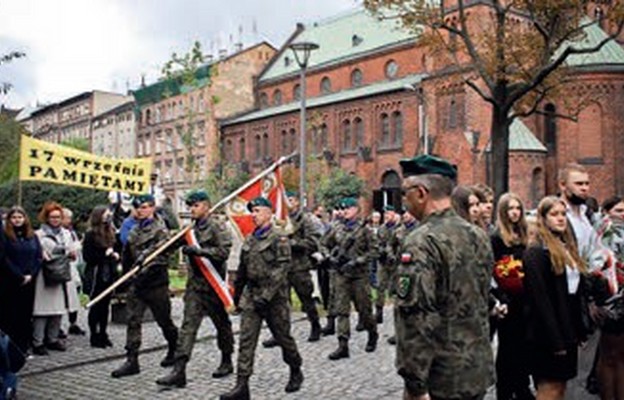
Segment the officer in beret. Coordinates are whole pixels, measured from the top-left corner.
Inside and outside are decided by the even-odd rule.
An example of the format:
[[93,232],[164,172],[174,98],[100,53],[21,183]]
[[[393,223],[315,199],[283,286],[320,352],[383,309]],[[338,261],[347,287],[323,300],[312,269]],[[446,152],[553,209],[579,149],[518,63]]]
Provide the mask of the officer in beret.
[[355,307],[368,333],[368,340],[365,348],[365,352],[373,352],[376,348],[378,336],[376,324],[373,318],[371,307],[369,276],[369,265],[371,260],[377,256],[377,250],[376,239],[366,225],[359,217],[359,206],[356,198],[348,197],[341,202],[344,209],[344,218],[341,224],[331,231],[324,241],[324,245],[330,252],[330,262],[335,272],[335,280],[334,297],[338,325],[337,329],[339,345],[337,349],[328,356],[331,361],[349,357],[348,341],[350,337],[350,321],[351,301],[355,302]]
[[221,362],[219,366],[211,375],[215,378],[221,378],[233,373],[232,355],[234,348],[234,341],[231,322],[228,314],[222,302],[201,271],[200,264],[205,262],[198,257],[208,260],[223,279],[226,278],[227,267],[226,263],[232,246],[232,240],[230,232],[226,225],[210,215],[210,201],[207,192],[203,190],[189,192],[185,201],[190,210],[191,217],[194,222],[193,232],[198,244],[194,245],[186,239],[182,239],[176,246],[182,246],[182,251],[188,258],[189,265],[186,289],[184,297],[184,315],[176,350],[174,368],[170,374],[155,381],[160,385],[182,387],[186,386],[186,365],[189,361],[196,338],[198,330],[204,316],[208,315],[217,329],[217,345],[221,353]]
[[141,324],[145,309],[149,307],[164,336],[168,343],[168,351],[166,357],[160,363],[164,367],[173,365],[178,331],[171,318],[171,305],[169,295],[168,258],[167,254],[161,254],[147,265],[143,265],[146,257],[168,239],[168,232],[163,221],[155,215],[155,201],[152,195],[147,194],[136,197],[137,223],[130,232],[122,253],[122,265],[125,273],[138,264],[142,269],[134,276],[129,286],[126,299],[128,316],[126,347],[125,345],[127,359],[121,367],[113,371],[111,375],[115,378],[138,374],[140,370],[138,359],[138,354],[141,342]]
[[287,276],[292,260],[292,250],[288,236],[277,231],[272,222],[272,205],[269,200],[263,197],[257,197],[246,205],[252,214],[256,228],[253,233],[246,238],[242,246],[239,266],[234,284],[235,288],[234,303],[241,310],[240,335],[236,385],[231,391],[220,396],[220,400],[249,399],[249,378],[253,371],[253,360],[263,320],[281,347],[284,361],[290,366],[290,377],[285,392],[298,392],[304,379],[301,369],[302,360],[294,340],[290,333],[290,314]]
[[396,368],[404,380],[404,399],[481,399],[493,381],[493,361],[489,338],[488,315],[488,293],[493,256],[489,239],[483,230],[465,221],[452,210],[450,198],[457,172],[455,167],[445,160],[434,156],[423,155],[399,161],[403,172],[402,193],[407,209],[419,222],[419,226],[406,237],[402,247],[396,280],[395,323],[397,342]]
[[[290,222],[292,226],[292,232],[290,236],[293,262],[288,274],[288,284],[294,289],[302,304],[302,308],[311,324],[311,330],[307,341],[314,342],[320,340],[321,330],[318,313],[313,295],[314,285],[310,271],[315,268],[310,257],[318,250],[321,233],[312,218],[311,214],[301,208],[299,200],[298,193],[289,190],[286,195],[288,201]],[[272,347],[277,346],[277,342],[274,337],[262,343],[264,347]]]
[[376,304],[376,322],[379,324],[383,323],[383,309],[386,298],[386,294],[390,294],[394,275],[396,267],[398,248],[396,238],[397,231],[400,226],[400,216],[395,211],[394,205],[387,205],[383,207],[384,215],[384,223],[380,227],[377,234],[379,249],[379,264],[377,270],[377,280],[378,284]]

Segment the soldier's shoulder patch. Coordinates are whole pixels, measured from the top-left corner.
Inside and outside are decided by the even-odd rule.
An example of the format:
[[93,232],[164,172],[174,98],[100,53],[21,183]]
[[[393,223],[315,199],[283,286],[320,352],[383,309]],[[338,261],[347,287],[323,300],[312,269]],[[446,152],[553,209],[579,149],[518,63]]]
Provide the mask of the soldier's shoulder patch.
[[407,297],[411,290],[412,284],[412,278],[408,275],[399,275],[396,287],[397,295],[400,299],[404,299]]

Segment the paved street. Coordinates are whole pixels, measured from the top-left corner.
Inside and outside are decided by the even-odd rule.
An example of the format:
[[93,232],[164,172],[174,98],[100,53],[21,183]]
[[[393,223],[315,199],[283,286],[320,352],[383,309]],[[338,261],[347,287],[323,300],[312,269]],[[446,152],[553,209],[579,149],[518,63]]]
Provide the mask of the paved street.
[[[211,373],[218,365],[220,356],[214,338],[214,329],[208,318],[200,330],[201,342],[197,344],[187,371],[188,383],[186,389],[162,390],[153,382],[167,371],[158,365],[165,352],[165,342],[154,322],[144,324],[144,354],[140,356],[141,374],[121,379],[112,379],[109,373],[123,361],[124,326],[112,325],[110,331],[115,347],[107,350],[91,349],[88,345],[88,338],[72,336],[69,340],[69,350],[65,353],[53,353],[49,357],[33,357],[21,373],[20,399],[212,399],[233,386],[235,380],[234,376],[219,380],[211,378]],[[382,334],[378,350],[371,355],[364,352],[366,333],[354,333],[351,342],[351,359],[334,362],[327,361],[327,356],[336,346],[336,336],[323,338],[320,342],[310,344],[306,341],[309,325],[300,313],[293,313],[293,333],[304,359],[305,382],[300,392],[288,395],[284,391],[288,376],[288,369],[281,359],[280,349],[264,349],[259,345],[256,360],[255,371],[250,382],[253,399],[401,399],[401,382],[394,368],[394,348],[385,343],[391,327],[391,307],[386,307],[386,322],[381,330]],[[577,400],[593,399],[582,388],[580,379],[570,383],[570,392],[566,398]],[[173,313],[177,325],[181,322],[182,306],[180,299],[175,299]],[[238,317],[234,317],[235,333],[238,329]],[[494,395],[488,394],[488,400],[494,399]],[[355,313],[351,322],[355,325]],[[266,332],[260,338],[268,336]]]

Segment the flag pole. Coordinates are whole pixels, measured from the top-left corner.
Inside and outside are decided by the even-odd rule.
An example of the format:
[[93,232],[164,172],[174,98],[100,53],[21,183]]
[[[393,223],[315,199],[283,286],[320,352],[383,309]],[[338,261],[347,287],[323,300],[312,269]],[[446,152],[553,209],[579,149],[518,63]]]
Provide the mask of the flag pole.
[[17,191],[17,205],[22,208],[22,191],[23,189],[21,175],[22,164],[21,160],[22,154],[21,148],[22,150],[22,136],[24,135],[20,135],[19,143],[20,141],[19,147],[20,151],[18,159],[18,179],[17,186],[18,184]]

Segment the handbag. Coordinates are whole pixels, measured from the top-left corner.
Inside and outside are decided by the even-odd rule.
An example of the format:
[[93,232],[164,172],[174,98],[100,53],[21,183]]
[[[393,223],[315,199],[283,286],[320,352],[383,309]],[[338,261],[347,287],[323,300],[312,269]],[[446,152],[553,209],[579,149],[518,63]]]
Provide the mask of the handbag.
[[[42,271],[44,282],[47,286],[56,285],[70,281],[72,278],[71,274],[70,261],[65,249],[64,246],[58,245],[51,251],[51,259],[43,261]],[[47,237],[58,243],[57,239],[53,236],[49,235]]]

